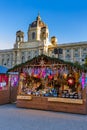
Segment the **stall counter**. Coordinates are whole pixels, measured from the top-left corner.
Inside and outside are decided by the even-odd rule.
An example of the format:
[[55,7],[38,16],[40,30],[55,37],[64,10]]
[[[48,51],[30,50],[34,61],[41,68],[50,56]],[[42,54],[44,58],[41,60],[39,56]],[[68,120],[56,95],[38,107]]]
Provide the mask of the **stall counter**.
[[17,98],[17,107],[20,107],[33,109],[50,110],[53,111],[68,112],[73,113],[83,114],[87,114],[87,101],[84,99],[75,99],[65,98],[61,98],[45,97],[34,96],[22,95],[18,95]]

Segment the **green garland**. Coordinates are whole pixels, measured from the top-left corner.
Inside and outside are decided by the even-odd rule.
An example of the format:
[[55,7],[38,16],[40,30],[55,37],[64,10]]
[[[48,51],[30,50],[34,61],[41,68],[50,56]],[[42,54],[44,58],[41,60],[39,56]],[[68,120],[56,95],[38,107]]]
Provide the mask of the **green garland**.
[[87,67],[82,68],[84,67],[79,64],[74,63],[62,60],[58,58],[54,58],[41,54],[43,55],[41,55],[37,57],[32,58],[32,59],[27,61],[24,63],[22,63],[18,65],[16,65],[12,68],[8,70],[8,72],[16,70],[20,68],[22,68],[26,65],[32,63],[32,61],[36,60],[36,61],[42,57],[47,59],[48,60],[49,60],[56,63],[56,62],[59,63],[57,62],[68,65],[72,67],[74,67],[81,70],[87,71]]

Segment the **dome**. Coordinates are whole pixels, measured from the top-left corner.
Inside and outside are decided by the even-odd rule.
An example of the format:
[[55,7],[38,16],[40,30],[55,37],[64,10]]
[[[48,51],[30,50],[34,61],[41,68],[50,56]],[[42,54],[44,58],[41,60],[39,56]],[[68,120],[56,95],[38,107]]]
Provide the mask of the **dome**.
[[45,27],[46,25],[45,24],[41,19],[40,15],[39,14],[36,18],[36,20],[31,23],[30,26],[31,28],[39,26],[40,27]]
[[24,35],[24,32],[20,30],[19,29],[16,33],[16,35]]

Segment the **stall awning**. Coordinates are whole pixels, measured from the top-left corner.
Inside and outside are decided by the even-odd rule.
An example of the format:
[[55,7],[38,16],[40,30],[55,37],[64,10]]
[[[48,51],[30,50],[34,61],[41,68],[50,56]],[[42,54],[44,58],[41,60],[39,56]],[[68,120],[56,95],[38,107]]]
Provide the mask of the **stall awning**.
[[3,66],[0,66],[0,74],[5,74],[8,70],[9,69]]

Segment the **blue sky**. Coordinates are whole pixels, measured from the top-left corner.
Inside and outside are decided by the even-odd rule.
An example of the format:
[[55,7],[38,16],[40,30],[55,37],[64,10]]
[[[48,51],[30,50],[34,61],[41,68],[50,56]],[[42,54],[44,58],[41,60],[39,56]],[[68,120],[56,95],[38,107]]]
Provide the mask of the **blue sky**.
[[52,36],[56,36],[59,44],[63,43],[76,42],[83,41],[87,41],[87,4],[86,0],[0,0],[0,50],[3,49],[8,49],[13,48],[13,44],[15,43],[16,35],[16,31],[20,30],[24,31],[25,35],[25,42],[27,39],[27,32],[29,24],[36,19],[36,17],[38,14],[39,11],[42,19],[48,26],[50,34],[50,38]]

